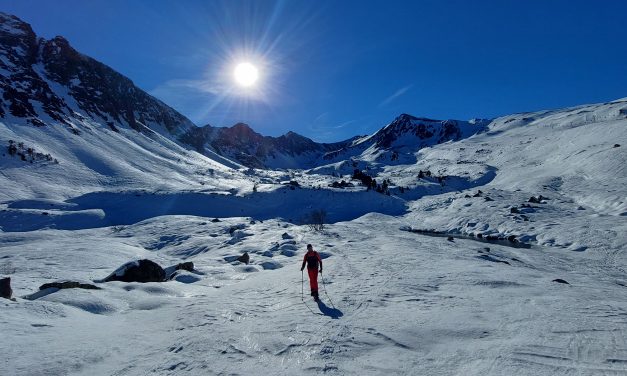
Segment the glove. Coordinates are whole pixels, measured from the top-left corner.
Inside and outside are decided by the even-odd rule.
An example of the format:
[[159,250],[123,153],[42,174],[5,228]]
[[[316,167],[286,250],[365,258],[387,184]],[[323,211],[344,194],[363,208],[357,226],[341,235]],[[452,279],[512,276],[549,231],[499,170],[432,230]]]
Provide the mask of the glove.
[[322,269],[320,269],[320,273],[322,273]]
[[299,269],[302,271],[303,271],[304,268]]

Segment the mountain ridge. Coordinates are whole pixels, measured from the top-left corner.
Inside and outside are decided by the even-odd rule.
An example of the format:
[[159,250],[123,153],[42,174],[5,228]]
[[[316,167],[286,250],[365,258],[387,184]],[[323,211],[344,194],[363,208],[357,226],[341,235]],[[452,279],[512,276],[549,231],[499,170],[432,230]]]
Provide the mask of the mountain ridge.
[[[62,35],[48,40],[37,36],[30,25],[14,16],[0,12],[0,90],[4,99],[0,104],[0,117],[40,127],[61,124],[77,135],[86,130],[104,128],[118,133],[121,126],[140,132],[153,131],[209,157],[219,155],[247,167],[260,168],[313,168],[341,158],[356,157],[370,139],[380,149],[394,148],[398,139],[413,135],[426,146],[460,138],[464,133],[460,127],[464,122],[452,120],[438,121],[401,114],[391,123],[369,136],[358,136],[332,143],[321,143],[292,131],[277,137],[260,135],[245,123],[238,123],[230,127],[197,126],[189,119],[158,99],[134,85],[133,81],[110,67],[74,49]],[[437,138],[426,140],[430,136],[438,134]],[[94,126],[86,128],[86,122]]]
[[86,119],[105,125],[115,132],[118,126],[127,126],[138,131],[149,127],[163,134],[169,133],[175,136],[186,131],[194,125],[190,120],[161,101],[135,86],[132,80],[104,64],[74,49],[66,39],[60,36],[47,40],[36,35],[29,24],[14,16],[0,12],[0,68],[1,72],[0,85],[4,102],[0,104],[0,116],[10,115],[16,121],[37,126],[51,125],[55,123],[63,124],[76,133],[81,133],[80,121]]

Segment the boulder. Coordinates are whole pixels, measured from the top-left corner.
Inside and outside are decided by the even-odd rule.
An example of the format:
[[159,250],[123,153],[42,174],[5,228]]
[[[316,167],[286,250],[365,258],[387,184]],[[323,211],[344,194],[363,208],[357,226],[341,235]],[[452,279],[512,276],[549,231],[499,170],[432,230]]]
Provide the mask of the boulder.
[[520,212],[517,207],[511,207],[510,209],[510,213],[515,214],[519,214]]
[[285,231],[282,235],[282,239],[286,240],[291,239],[295,238],[294,237],[290,235],[286,232]]
[[541,195],[540,194],[537,198],[533,196],[532,195],[528,201],[528,202],[533,203],[540,204],[542,200],[547,200],[548,198]]
[[250,257],[248,253],[246,252],[244,252],[244,254],[238,257],[237,260],[243,263],[248,264],[250,260]]
[[148,282],[163,282],[165,279],[165,272],[163,268],[153,261],[146,259],[126,263],[122,266],[104,280],[106,282],[114,281],[131,282],[139,282],[143,283]]
[[221,222],[221,220],[217,218],[215,218],[210,221],[214,223]]
[[8,276],[7,278],[0,279],[0,297],[3,298],[7,299],[11,299],[12,295],[12,291],[11,286],[10,284],[11,280]]
[[40,291],[48,288],[67,289],[75,288],[88,289],[101,289],[94,285],[85,283],[81,283],[76,281],[57,281],[55,282],[47,283],[40,286],[39,289]]
[[175,270],[179,270],[194,271],[194,266],[193,262],[183,262],[185,263],[180,263],[175,266]]

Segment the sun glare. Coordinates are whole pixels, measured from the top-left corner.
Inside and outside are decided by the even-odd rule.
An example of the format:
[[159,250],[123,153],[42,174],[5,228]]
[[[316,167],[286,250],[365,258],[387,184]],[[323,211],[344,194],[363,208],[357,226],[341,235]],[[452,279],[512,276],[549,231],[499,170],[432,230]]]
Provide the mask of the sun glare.
[[248,62],[244,62],[239,64],[235,67],[234,74],[235,81],[242,86],[248,87],[254,85],[258,79],[258,70],[255,66]]

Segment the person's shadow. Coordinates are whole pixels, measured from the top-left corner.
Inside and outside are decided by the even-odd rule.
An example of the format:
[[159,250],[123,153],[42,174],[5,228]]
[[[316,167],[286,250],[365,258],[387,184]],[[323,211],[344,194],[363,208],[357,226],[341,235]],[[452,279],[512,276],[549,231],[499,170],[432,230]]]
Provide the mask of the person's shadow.
[[343,314],[339,309],[326,306],[320,299],[317,303],[319,308],[322,313],[323,314],[330,317],[334,319],[338,319],[343,316]]

